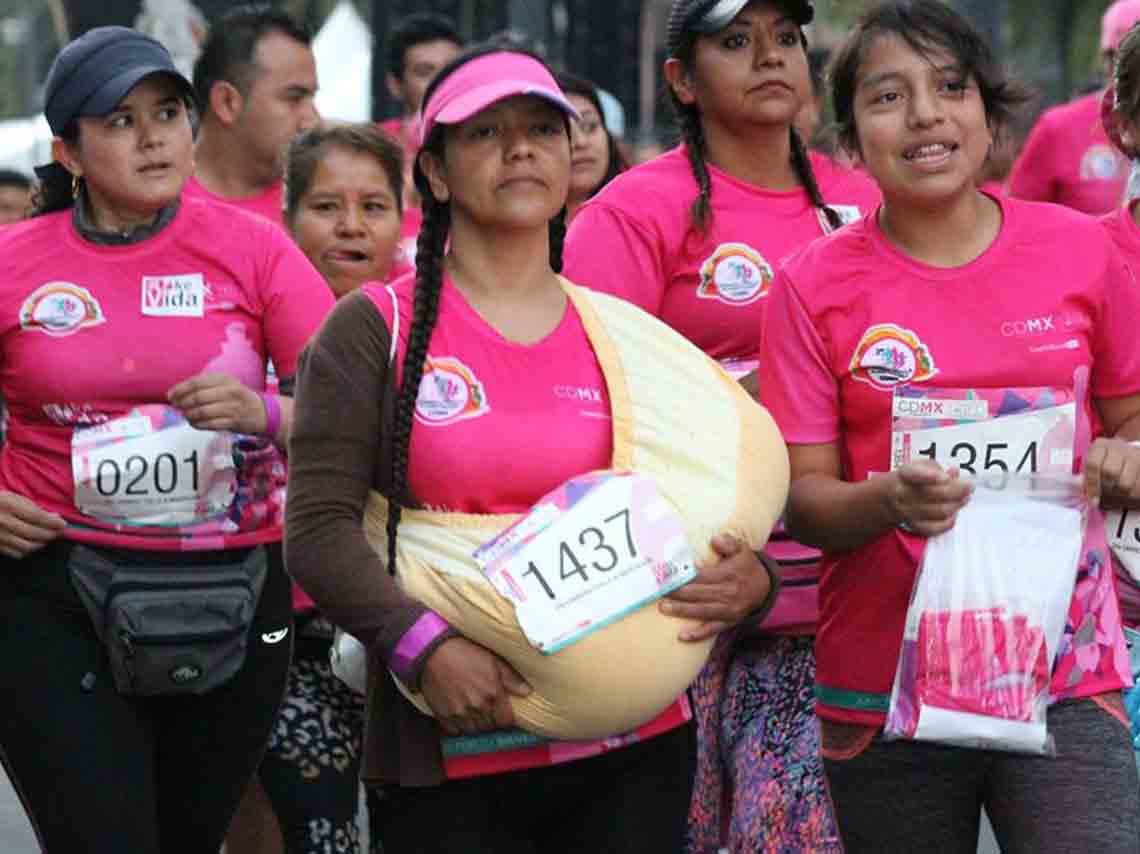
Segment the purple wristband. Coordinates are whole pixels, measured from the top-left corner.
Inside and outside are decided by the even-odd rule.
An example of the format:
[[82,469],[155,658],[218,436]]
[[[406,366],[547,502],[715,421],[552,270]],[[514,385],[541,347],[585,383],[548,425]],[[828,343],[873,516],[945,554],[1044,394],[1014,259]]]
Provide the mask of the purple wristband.
[[280,404],[276,395],[268,392],[260,392],[259,395],[264,405],[266,416],[266,426],[263,433],[271,439],[276,437],[281,425],[281,411]]
[[389,662],[390,669],[402,680],[406,682],[410,680],[415,662],[427,647],[443,633],[449,631],[450,627],[446,621],[433,611],[426,611],[417,620],[402,636]]

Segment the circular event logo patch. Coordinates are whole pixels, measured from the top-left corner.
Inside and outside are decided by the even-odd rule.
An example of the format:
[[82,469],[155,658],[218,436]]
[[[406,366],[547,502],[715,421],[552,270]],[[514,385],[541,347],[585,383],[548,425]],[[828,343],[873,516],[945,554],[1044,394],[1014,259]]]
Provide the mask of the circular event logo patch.
[[774,275],[772,268],[762,256],[748,245],[741,243],[726,243],[718,246],[711,256],[704,261],[700,267],[697,294],[699,298],[716,299],[734,306],[748,305],[766,295]]
[[928,349],[913,331],[891,324],[879,324],[868,328],[860,340],[850,363],[849,369],[855,379],[869,384],[880,390],[890,390],[901,384],[926,380],[937,374],[938,370]]
[[43,284],[25,299],[18,314],[21,328],[28,330],[36,330],[55,337],[70,335],[83,328],[98,325],[104,322],[105,318],[98,302],[87,289],[69,282],[56,281]]
[[467,419],[478,417],[490,412],[483,386],[471,369],[454,357],[429,357],[425,362],[424,373],[421,380],[415,408],[415,419],[426,426],[443,426]]

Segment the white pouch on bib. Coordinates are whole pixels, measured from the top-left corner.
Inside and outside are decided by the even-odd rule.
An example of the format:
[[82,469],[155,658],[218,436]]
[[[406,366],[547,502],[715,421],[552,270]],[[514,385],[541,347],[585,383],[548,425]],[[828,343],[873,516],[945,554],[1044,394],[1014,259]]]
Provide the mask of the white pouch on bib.
[[1046,727],[1051,673],[1071,601],[1084,535],[1085,501],[1079,477],[1071,475],[993,475],[977,478],[975,491],[951,530],[928,541],[913,589],[884,736],[1033,754],[1051,754],[1054,748]]

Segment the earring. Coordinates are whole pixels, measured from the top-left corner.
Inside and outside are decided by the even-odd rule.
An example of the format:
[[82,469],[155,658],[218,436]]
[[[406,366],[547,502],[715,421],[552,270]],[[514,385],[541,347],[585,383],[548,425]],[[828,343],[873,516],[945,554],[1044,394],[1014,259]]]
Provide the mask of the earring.
[[81,175],[77,174],[73,174],[72,179],[71,190],[73,198],[76,199],[79,197],[81,185]]

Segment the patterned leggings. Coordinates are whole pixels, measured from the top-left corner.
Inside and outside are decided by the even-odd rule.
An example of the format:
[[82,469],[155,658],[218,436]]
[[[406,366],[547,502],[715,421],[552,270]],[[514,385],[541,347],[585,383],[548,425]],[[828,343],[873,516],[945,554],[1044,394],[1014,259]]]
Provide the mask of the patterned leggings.
[[299,632],[293,663],[289,673],[286,694],[258,775],[276,814],[288,854],[361,854],[361,842],[357,824],[359,755],[362,733],[364,700],[331,673],[328,655],[331,639],[307,636]]
[[839,836],[823,772],[819,743],[819,726],[814,710],[815,667],[812,637],[766,637],[747,642],[738,649],[729,670],[721,706],[721,755],[732,786],[732,811],[726,848],[733,854],[781,854],[795,852],[842,852]]

